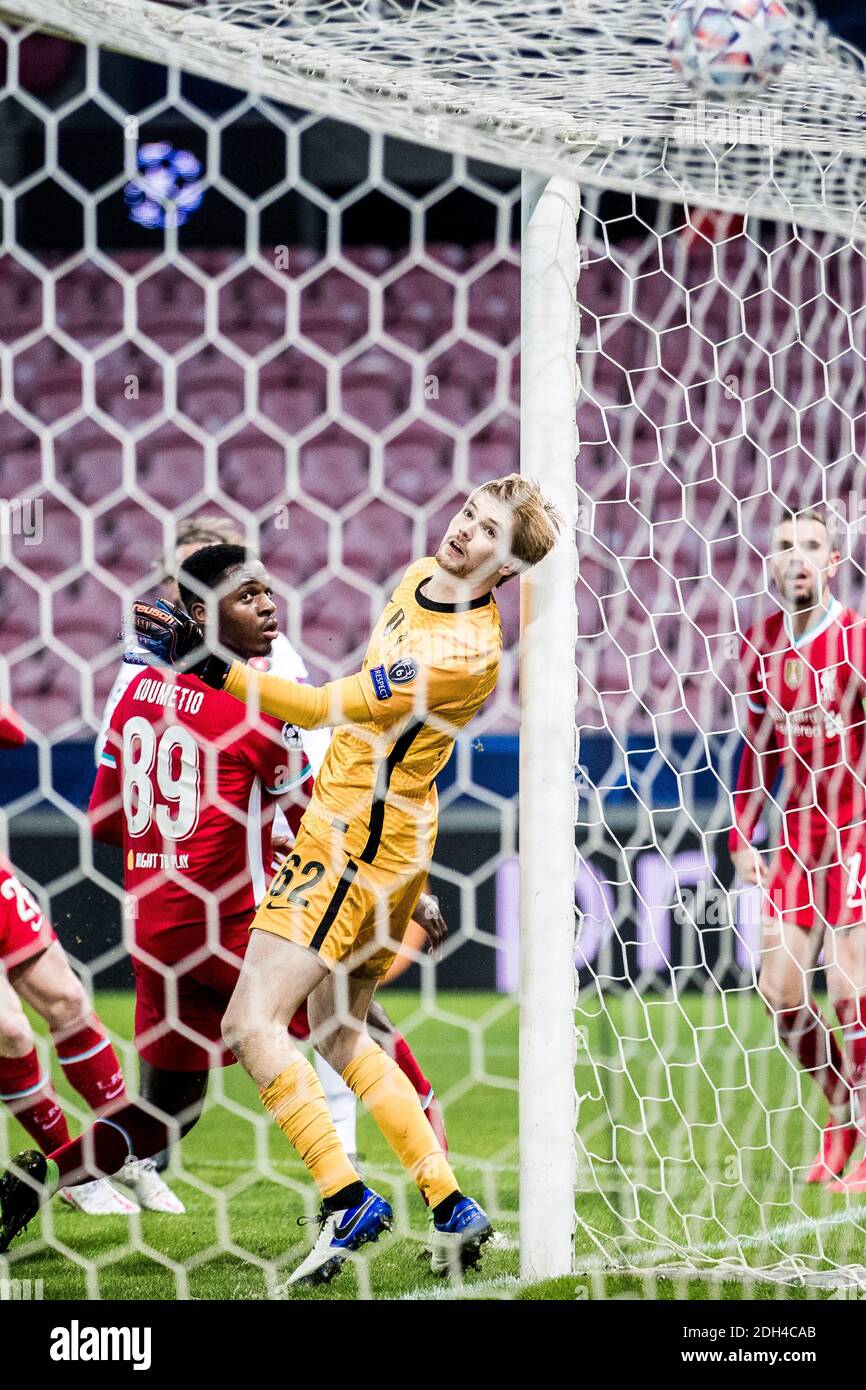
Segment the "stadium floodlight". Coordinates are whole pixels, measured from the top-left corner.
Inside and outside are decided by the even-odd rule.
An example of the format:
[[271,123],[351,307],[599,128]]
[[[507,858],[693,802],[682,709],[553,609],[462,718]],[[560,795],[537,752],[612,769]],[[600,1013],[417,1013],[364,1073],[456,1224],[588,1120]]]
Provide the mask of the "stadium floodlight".
[[[762,434],[712,432],[732,400],[742,421],[764,388],[784,406],[786,384],[771,371],[766,389],[761,376],[780,324],[746,322],[746,301],[782,282],[782,346],[802,344],[798,311],[816,276],[839,379],[805,432],[797,395],[795,445],[843,459],[857,449],[855,396],[864,365],[856,345],[836,340],[856,316],[866,196],[866,65],[861,55],[831,35],[805,2],[793,5],[797,37],[781,77],[743,106],[693,100],[670,68],[664,45],[667,6],[656,0],[417,0],[413,4],[250,0],[163,4],[159,0],[3,0],[4,22],[31,25],[211,78],[267,99],[461,157],[523,171],[521,465],[563,509],[569,539],[576,527],[597,541],[598,507],[622,504],[648,533],[648,547],[630,553],[631,535],[608,535],[603,564],[622,582],[599,597],[607,654],[595,644],[579,650],[578,673],[593,696],[606,693],[604,665],[611,653],[624,661],[627,719],[647,710],[635,673],[649,648],[628,649],[624,638],[643,593],[627,562],[656,564],[669,580],[683,624],[692,620],[680,580],[708,577],[703,567],[684,577],[664,547],[663,518],[689,530],[688,512],[658,513],[643,495],[638,457],[685,491],[713,480],[737,512],[737,537],[752,515],[725,475],[725,445],[743,440],[767,462],[762,500],[786,496],[799,471],[791,464],[783,487],[773,473],[770,424],[779,440],[791,419],[771,416]],[[521,910],[521,1268],[527,1279],[566,1274],[574,1264],[574,923],[576,547],[567,543],[522,585]],[[639,1108],[652,1108],[656,1079],[671,1083],[663,1048],[634,1083],[628,1063],[635,1015],[607,1016],[617,1036],[609,1057],[590,1042],[592,1125],[580,1138],[592,1196],[602,1195],[603,1215],[581,1219],[581,1259],[593,1247],[606,1263],[640,1271],[669,1256],[703,1268],[714,1256],[713,1241],[695,1234],[665,1173],[675,1162],[650,1139],[649,1191],[676,1211],[675,1233],[657,1212],[644,1218],[642,1186],[616,1142],[624,1126],[609,1079],[637,1087]],[[691,820],[683,789],[666,839],[655,824],[648,783],[632,782],[623,727],[610,721],[601,701],[603,723],[625,755],[624,782],[642,807],[648,838],[669,868],[687,827],[701,839],[714,827]],[[604,312],[592,326],[578,322],[579,273],[608,273]],[[721,286],[735,306],[724,333],[703,336],[697,310]],[[649,927],[636,945],[642,966],[670,964],[652,926],[658,902],[643,897]],[[702,231],[695,209],[746,218],[746,232]],[[574,421],[579,399],[593,403],[599,433],[578,442]],[[776,265],[748,233],[762,222],[778,224]],[[804,357],[793,369],[803,397],[827,374]],[[664,764],[662,719],[649,701],[653,755]],[[618,249],[613,225],[623,215],[643,238]],[[731,730],[714,708],[698,726],[704,736]],[[652,649],[662,652],[656,619],[672,615],[644,609]],[[673,659],[672,687],[684,709],[686,671]],[[588,326],[597,340],[578,354],[585,380],[574,371],[576,344]],[[607,1125],[614,1138],[609,1156],[593,1148],[594,1134]],[[703,388],[701,415],[693,415],[684,381]],[[709,248],[711,263],[702,282],[694,276],[695,260]],[[605,194],[624,196],[629,211],[608,213]],[[604,973],[584,943],[584,963],[597,982]],[[604,485],[618,469],[624,490],[605,497]],[[586,857],[603,822],[587,820]],[[610,1198],[603,1175],[614,1168],[620,1188]],[[599,469],[591,478],[581,462],[585,445]],[[653,1128],[645,1112],[629,1141]],[[677,354],[678,367],[666,372],[663,351]],[[632,335],[618,358],[614,333]],[[581,520],[574,469],[587,507]],[[599,895],[622,881],[614,870]],[[832,260],[837,280],[820,279]],[[596,936],[605,924],[589,913]]]

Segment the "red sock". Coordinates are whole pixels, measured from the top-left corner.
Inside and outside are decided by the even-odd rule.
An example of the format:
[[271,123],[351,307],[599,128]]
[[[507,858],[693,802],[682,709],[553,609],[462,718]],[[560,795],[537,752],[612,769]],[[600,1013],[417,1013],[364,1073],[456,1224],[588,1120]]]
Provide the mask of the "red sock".
[[842,1055],[835,1037],[814,1001],[810,1000],[808,1006],[780,1011],[775,1015],[780,1039],[802,1068],[810,1074],[825,1095],[832,1109],[837,1110],[846,1105],[850,1097],[850,1090]]
[[448,1143],[444,1120],[436,1100],[432,1084],[422,1071],[418,1062],[405,1038],[395,1030],[392,1035],[395,1061],[410,1081],[418,1095],[428,1121],[444,1152],[448,1154]]
[[59,1167],[61,1188],[95,1178],[110,1176],[117,1172],[131,1154],[141,1159],[154,1156],[168,1146],[174,1138],[169,1126],[132,1102],[113,1109],[110,1114],[97,1118],[92,1126],[77,1138],[55,1149],[49,1156]]
[[68,1034],[52,1034],[55,1047],[67,1080],[95,1113],[100,1114],[106,1106],[125,1097],[125,1087],[123,1075],[116,1053],[97,1016],[93,1014],[91,1022]]
[[400,1070],[407,1076],[423,1103],[428,1099],[433,1090],[432,1084],[425,1076],[407,1041],[396,1029],[392,1037],[394,1058]]
[[[866,1069],[866,996],[861,995],[853,998],[837,1001],[835,1006],[837,1015],[842,1026],[843,1044],[848,1065],[848,1072],[853,1090],[862,1089]],[[862,1093],[860,1099],[864,1099]]]
[[43,1076],[35,1047],[24,1058],[0,1058],[0,1097],[33,1141],[46,1153],[70,1140],[67,1123],[59,1102],[47,1075]]

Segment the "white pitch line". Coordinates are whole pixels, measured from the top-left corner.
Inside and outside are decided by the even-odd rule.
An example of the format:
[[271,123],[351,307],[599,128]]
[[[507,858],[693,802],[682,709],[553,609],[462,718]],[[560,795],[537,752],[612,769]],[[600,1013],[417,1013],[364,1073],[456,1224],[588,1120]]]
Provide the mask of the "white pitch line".
[[501,1291],[505,1289],[522,1290],[532,1288],[534,1283],[527,1283],[512,1275],[505,1275],[464,1285],[446,1283],[443,1287],[431,1288],[423,1285],[401,1296],[399,1301],[450,1301],[463,1298],[471,1298]]

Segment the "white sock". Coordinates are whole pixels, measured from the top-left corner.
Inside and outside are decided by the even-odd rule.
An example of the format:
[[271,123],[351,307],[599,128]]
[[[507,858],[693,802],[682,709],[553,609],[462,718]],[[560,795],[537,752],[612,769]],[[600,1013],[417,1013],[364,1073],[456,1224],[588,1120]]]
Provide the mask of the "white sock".
[[357,1112],[356,1097],[340,1075],[316,1052],[314,1056],[315,1066],[324,1091],[331,1116],[341,1142],[348,1155],[357,1154],[356,1122]]

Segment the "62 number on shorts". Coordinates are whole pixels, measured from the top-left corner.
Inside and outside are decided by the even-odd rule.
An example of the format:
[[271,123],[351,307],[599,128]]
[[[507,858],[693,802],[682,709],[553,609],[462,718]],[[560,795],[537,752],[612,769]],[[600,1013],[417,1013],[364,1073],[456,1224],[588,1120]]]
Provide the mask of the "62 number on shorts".
[[154,821],[161,835],[169,839],[179,841],[189,836],[197,825],[200,807],[199,747],[192,733],[183,725],[170,726],[158,737],[152,725],[141,716],[126,720],[123,732],[123,807],[130,837],[136,837],[147,833]]
[[[324,878],[325,866],[320,861],[310,861],[302,867],[301,855],[290,853],[284,861],[270,888],[270,897],[278,897],[287,892],[287,903],[306,909],[309,905],[309,899],[305,896],[306,892],[313,889]],[[295,876],[300,870],[300,878],[295,882]]]

